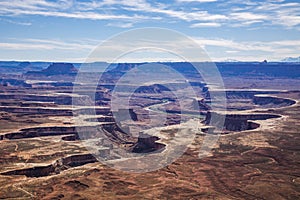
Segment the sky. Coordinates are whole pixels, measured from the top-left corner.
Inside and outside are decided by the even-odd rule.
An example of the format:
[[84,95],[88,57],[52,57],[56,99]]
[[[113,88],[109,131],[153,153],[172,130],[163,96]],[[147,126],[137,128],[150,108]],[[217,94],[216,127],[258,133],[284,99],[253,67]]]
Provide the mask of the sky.
[[[101,1],[89,0],[0,0],[0,60],[58,61],[67,62],[83,62],[99,44],[115,35],[125,31],[137,28],[154,27],[165,28],[179,32],[191,38],[201,46],[207,53],[210,59],[214,61],[226,61],[230,60],[249,61],[277,61],[287,57],[300,57],[300,2],[296,0],[267,0],[263,1],[249,0],[145,0],[105,0]],[[165,59],[160,56],[159,61]],[[144,57],[139,55],[140,60]],[[166,56],[166,60],[171,59]]]

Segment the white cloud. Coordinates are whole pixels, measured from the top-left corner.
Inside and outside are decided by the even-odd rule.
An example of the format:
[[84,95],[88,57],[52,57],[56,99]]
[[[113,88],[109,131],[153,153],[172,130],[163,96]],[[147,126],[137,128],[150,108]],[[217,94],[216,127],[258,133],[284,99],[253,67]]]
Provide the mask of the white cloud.
[[0,43],[0,48],[1,50],[5,49],[24,50],[68,50],[85,51],[89,51],[93,49],[97,43],[92,44],[92,43],[88,41],[76,42],[65,42],[57,40],[34,39],[33,39],[22,39],[22,43],[21,41],[9,42]]
[[[269,60],[279,60],[285,57],[293,56],[295,57],[299,56],[300,48],[300,40],[282,40],[265,42],[263,41],[238,41],[219,38],[192,38],[207,51],[212,60],[217,61],[224,60],[228,58],[244,61],[258,60],[258,61],[266,59]],[[12,42],[4,42],[0,43],[0,51],[4,51],[15,50],[23,52],[24,51],[40,51],[47,50],[51,55],[51,52],[66,51],[68,55],[86,55],[98,45],[101,41],[90,39],[86,39],[79,41],[64,41],[49,39],[36,39],[32,38],[30,39],[16,39]],[[111,47],[111,51],[118,51],[123,48],[122,45],[116,46],[115,44]],[[169,47],[168,50],[179,48],[178,45],[168,43]],[[147,41],[141,41],[143,45],[147,46]],[[106,56],[101,57],[102,61],[106,60]],[[162,60],[165,58],[160,58],[158,59]],[[180,43],[183,41],[177,41]],[[64,57],[60,58],[64,60]],[[166,59],[170,59],[168,56]],[[142,59],[138,61],[142,61]]]
[[[223,20],[228,18],[224,15],[218,14],[212,14],[205,10],[189,11],[179,10],[167,8],[169,7],[164,4],[158,4],[158,6],[154,6],[142,0],[134,1],[126,1],[122,0],[124,1],[118,1],[118,4],[124,6],[123,9],[131,11],[139,11],[145,13],[150,13],[163,14],[168,16],[169,17],[175,18],[186,21],[190,22],[193,21],[208,21]],[[130,2],[132,3],[127,3]]]
[[33,24],[29,22],[22,22],[13,20],[5,19],[0,18],[0,21],[2,21],[13,24],[25,26],[29,26]]
[[28,50],[33,49],[48,50],[52,49],[52,47],[45,45],[37,44],[21,43],[0,43],[0,49],[5,49],[22,50]]
[[299,8],[300,4],[298,3],[277,3],[267,2],[263,2],[258,6],[255,8],[258,10],[269,11],[281,9],[285,9],[287,8],[289,9],[297,7]]
[[[135,23],[140,21],[155,20],[163,21],[169,23],[173,20],[189,22],[191,28],[208,26],[215,27],[222,25],[235,27],[240,26],[267,25],[278,25],[291,28],[296,27],[300,25],[300,3],[296,2],[287,2],[283,0],[276,0],[258,1],[246,0],[242,1],[234,0],[225,1],[209,0],[175,0],[174,4],[147,0],[105,0],[101,1],[89,0],[84,1],[66,0],[51,1],[43,0],[2,0],[0,3],[0,15],[13,17],[19,15],[34,15],[95,20],[108,20],[114,22],[107,24],[110,26],[117,26],[126,28],[130,28]],[[192,8],[185,3],[193,3],[197,3],[213,2],[214,9],[201,6],[198,4]],[[29,25],[24,22],[23,25]],[[122,22],[127,25],[121,25]]]
[[[49,11],[32,11],[17,9],[12,9],[8,12],[14,15],[23,15],[21,14],[30,15],[35,15],[50,16],[57,17],[74,18],[81,19],[100,20],[112,20],[121,19],[125,20],[136,19],[134,20],[142,19],[146,19],[148,18],[143,16],[137,15],[132,16],[122,15],[102,14],[97,13],[93,12],[79,12],[69,13],[65,12]],[[0,11],[1,13],[1,8]]]
[[192,2],[206,3],[209,2],[215,2],[218,0],[177,0],[177,2],[189,3]]
[[[101,20],[134,20],[134,21],[138,20],[149,19],[149,17],[144,16],[136,14],[129,15],[121,14],[116,14],[104,12],[88,11],[83,11],[76,9],[76,5],[73,4],[73,1],[62,0],[55,2],[51,2],[43,0],[39,1],[40,0],[29,0],[25,1],[17,0],[11,1],[4,1],[0,2],[0,15],[5,16],[29,15],[36,15],[57,17],[74,18],[80,19]],[[75,9],[69,9],[72,7]]]
[[[107,21],[105,26],[111,26],[123,28],[131,28],[137,23],[146,22],[150,20],[164,23],[185,22],[189,28],[216,27],[226,26],[224,30],[235,30],[230,28],[243,26],[249,29],[258,29],[271,27],[275,30],[282,30],[282,27],[292,29],[296,31],[300,31],[300,1],[289,2],[282,0],[269,0],[263,1],[245,0],[241,1],[237,0],[220,1],[214,0],[174,0],[173,3],[160,2],[147,0],[104,0],[100,1],[92,0],[79,1],[73,0],[60,0],[56,1],[44,0],[0,0],[0,16],[5,16],[1,21],[9,23],[27,26],[31,25],[31,22],[21,21],[23,15],[33,15],[55,17]],[[260,41],[240,41],[218,38],[214,39],[208,38],[195,38],[206,49],[214,48],[215,52],[211,51],[212,57],[216,58],[222,56],[230,55],[231,58],[240,59],[242,54],[247,59],[252,57],[267,56],[271,58],[280,57],[296,56],[300,50],[300,40],[281,40],[268,42]],[[98,42],[90,40],[83,40],[82,42],[51,40],[29,39],[15,41],[9,42],[5,41],[0,44],[0,50],[10,49],[11,50],[58,50],[87,52],[93,49]],[[200,3],[210,3],[208,7]],[[253,37],[259,38],[256,33]],[[277,39],[281,36],[276,35]],[[116,49],[121,47],[115,46]],[[217,52],[221,53],[216,56]]]
[[[248,7],[247,8],[243,7],[236,7],[232,8],[233,13],[230,14],[231,20],[239,21],[243,23],[239,25],[233,25],[235,26],[248,26],[254,23],[267,22],[262,25],[270,24],[268,25],[278,25],[290,28],[295,27],[300,25],[300,3],[296,2],[286,2],[282,0],[270,0],[268,1],[262,1]],[[242,12],[236,12],[238,11],[244,11]]]
[[133,23],[122,23],[118,22],[120,23],[108,23],[107,26],[117,27],[122,28],[129,28],[133,27]]
[[222,25],[219,23],[212,22],[209,22],[205,23],[196,23],[191,25],[190,27],[193,28],[208,27],[219,27]]
[[48,8],[49,9],[53,8],[66,9],[70,8],[73,4],[73,1],[61,0],[54,2],[47,1],[43,0],[15,0],[5,1],[5,0],[0,2],[0,6],[3,8],[15,8],[33,10],[40,10]]
[[235,54],[239,52],[240,51],[228,50],[224,52],[231,54]]
[[267,20],[269,17],[266,15],[259,14],[248,12],[237,12],[235,13],[231,13],[230,15],[231,19],[237,20],[240,21],[251,21],[256,20],[254,21],[261,20]]
[[[226,15],[209,13],[207,10],[199,10],[193,11],[187,10],[183,10],[179,7],[170,9],[171,5],[160,3],[149,3],[145,0],[105,0],[100,2],[96,1],[79,2],[73,1],[65,1],[51,2],[43,0],[40,1],[34,0],[23,1],[19,0],[13,0],[12,2],[8,1],[0,2],[0,15],[10,16],[21,15],[35,15],[60,17],[84,19],[99,20],[125,20],[129,21],[146,20],[152,19],[153,20],[161,20],[164,15],[168,17],[175,18],[185,21],[191,22],[192,21],[210,21],[214,22],[217,20],[223,20],[227,19]],[[120,9],[129,11],[129,14],[119,14]],[[209,1],[213,1],[211,0],[200,0],[197,2]]]
[[[259,60],[266,59],[275,60],[279,60],[282,58],[290,56],[299,56],[300,48],[300,40],[284,40],[264,42],[265,41],[237,41],[218,38],[213,39],[205,38],[194,38],[196,42],[198,42],[202,47],[208,51],[209,54],[212,58],[212,60],[218,60],[220,56],[216,56],[215,47],[219,51],[222,56],[222,59],[225,59],[229,57],[239,60]],[[211,53],[207,50],[213,48],[214,49]]]
[[278,16],[277,16],[276,20],[273,21],[274,24],[279,24],[284,26],[293,27],[299,25],[300,25],[300,15],[296,15],[293,13],[291,13],[283,11],[277,11]]

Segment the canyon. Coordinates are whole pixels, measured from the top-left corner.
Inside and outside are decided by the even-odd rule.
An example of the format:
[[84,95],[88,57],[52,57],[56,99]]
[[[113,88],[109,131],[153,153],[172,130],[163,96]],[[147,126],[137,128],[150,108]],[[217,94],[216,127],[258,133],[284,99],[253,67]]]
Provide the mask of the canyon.
[[[115,64],[103,73],[96,87],[85,83],[81,84],[75,81],[79,69],[68,63],[55,63],[42,68],[33,67],[28,63],[23,63],[16,66],[25,68],[23,75],[1,74],[0,81],[0,199],[269,199],[296,199],[300,197],[299,143],[300,87],[298,66],[287,65],[293,73],[293,77],[288,72],[280,73],[277,64],[242,63],[238,73],[236,64],[221,63],[219,67],[223,77],[225,89],[215,88],[204,82],[188,63],[165,63],[184,75],[188,80],[180,81],[151,83],[143,85],[123,84],[124,92],[120,94],[120,100],[133,89],[127,108],[113,107],[111,103],[118,80],[128,71],[141,64],[131,63]],[[187,147],[176,160],[156,170],[145,173],[134,173],[113,168],[110,164],[135,162],[135,158],[144,155],[154,158],[172,150],[181,150],[181,146]],[[206,136],[218,137],[218,141],[211,148],[208,156],[199,158]],[[142,162],[132,163],[138,167],[155,165],[155,159],[142,159]],[[226,108],[214,98],[223,92],[226,98]],[[191,86],[196,93],[196,97],[186,98],[187,85]],[[192,143],[186,144],[184,139],[191,139]],[[184,127],[191,122],[195,127]],[[188,135],[178,136],[184,130]],[[73,89],[78,86],[78,90]]]

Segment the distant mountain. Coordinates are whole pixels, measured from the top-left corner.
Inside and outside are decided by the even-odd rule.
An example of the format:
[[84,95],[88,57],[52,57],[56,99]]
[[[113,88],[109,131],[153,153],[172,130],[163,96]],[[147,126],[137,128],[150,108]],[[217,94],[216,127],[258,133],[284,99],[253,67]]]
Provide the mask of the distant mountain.
[[285,58],[282,60],[280,61],[283,62],[300,62],[300,56],[298,57],[289,57]]
[[25,74],[28,75],[43,75],[47,76],[60,75],[76,75],[78,70],[75,68],[73,64],[69,63],[53,63],[49,65],[48,68],[44,69],[41,71],[29,71]]
[[19,61],[0,61],[0,74],[22,74],[28,71],[38,71],[44,69],[52,63],[46,62],[37,62]]
[[69,63],[53,63],[47,68],[43,70],[42,71],[43,74],[49,75],[53,75],[68,74],[76,74],[78,70],[75,68],[73,64]]
[[221,62],[241,62],[239,60],[233,59],[227,59],[223,61]]
[[243,62],[233,63],[216,63],[218,69],[222,77],[235,77],[239,76],[248,77],[254,76],[252,77],[274,77],[281,78],[285,77],[292,78],[299,78],[300,76],[300,63],[292,62],[294,63],[282,62],[267,62],[262,61],[264,62],[247,62],[241,63]]

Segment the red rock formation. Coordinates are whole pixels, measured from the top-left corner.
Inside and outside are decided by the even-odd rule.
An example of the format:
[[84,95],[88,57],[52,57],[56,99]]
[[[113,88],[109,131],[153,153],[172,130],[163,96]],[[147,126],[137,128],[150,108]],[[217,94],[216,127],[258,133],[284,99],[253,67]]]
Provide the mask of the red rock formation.
[[163,144],[155,142],[160,139],[159,138],[155,136],[151,136],[146,134],[141,133],[138,139],[138,142],[133,146],[132,151],[132,152],[137,153],[144,153],[153,152],[164,148],[166,146]]

